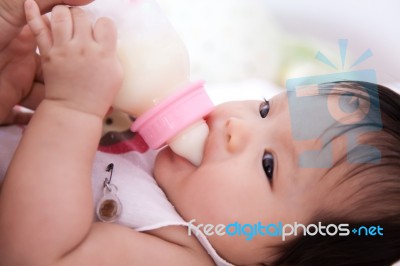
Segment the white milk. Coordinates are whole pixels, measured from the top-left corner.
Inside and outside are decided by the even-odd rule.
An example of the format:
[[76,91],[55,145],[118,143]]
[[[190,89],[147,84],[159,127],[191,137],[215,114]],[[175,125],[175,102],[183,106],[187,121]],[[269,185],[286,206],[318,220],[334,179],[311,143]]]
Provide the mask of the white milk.
[[115,100],[114,107],[118,108],[134,116],[138,116],[178,89],[182,88],[189,80],[189,61],[187,52],[182,42],[178,39],[169,37],[163,40],[141,40],[129,38],[120,38],[118,50],[120,58],[124,71],[124,78],[122,87]]
[[[188,52],[185,46],[157,4],[154,0],[97,0],[85,8],[95,19],[101,16],[110,17],[116,24],[118,31],[118,52],[124,71],[124,77],[123,84],[114,102],[113,107],[121,110],[133,116],[137,117],[176,91],[183,88],[189,81],[189,75],[190,69]],[[199,165],[202,159],[204,146],[208,133],[208,125],[201,120],[180,133],[171,140],[167,141],[174,152],[186,158],[194,164]]]

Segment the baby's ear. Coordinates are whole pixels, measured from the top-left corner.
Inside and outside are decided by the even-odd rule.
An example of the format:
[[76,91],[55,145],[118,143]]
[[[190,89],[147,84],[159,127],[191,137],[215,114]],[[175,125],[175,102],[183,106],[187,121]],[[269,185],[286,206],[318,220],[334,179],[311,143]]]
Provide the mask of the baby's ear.
[[94,38],[99,44],[103,45],[106,49],[115,50],[116,50],[117,44],[117,31],[116,27],[114,23],[111,19],[104,17],[100,17],[95,23],[93,31],[94,31]]

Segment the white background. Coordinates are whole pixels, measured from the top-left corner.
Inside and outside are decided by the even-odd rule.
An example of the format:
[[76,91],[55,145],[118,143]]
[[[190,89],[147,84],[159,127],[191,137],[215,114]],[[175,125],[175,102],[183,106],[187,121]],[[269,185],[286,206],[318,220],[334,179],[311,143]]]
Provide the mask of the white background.
[[265,0],[269,7],[271,15],[276,19],[278,23],[283,29],[293,33],[323,40],[329,43],[336,43],[338,39],[348,39],[348,49],[355,55],[359,55],[369,48],[373,52],[373,56],[364,63],[362,67],[368,67],[374,69],[377,73],[378,83],[386,83],[395,84],[400,88],[400,1],[394,0],[382,0],[378,1],[374,0],[354,0],[350,1],[342,0],[323,0],[325,1],[311,0],[293,1],[287,0]]

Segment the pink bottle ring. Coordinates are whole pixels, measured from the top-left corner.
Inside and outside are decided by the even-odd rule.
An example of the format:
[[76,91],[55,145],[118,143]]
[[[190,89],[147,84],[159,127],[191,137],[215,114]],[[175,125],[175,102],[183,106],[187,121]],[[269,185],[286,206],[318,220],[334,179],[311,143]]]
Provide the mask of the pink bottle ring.
[[180,132],[195,122],[198,121],[207,115],[214,109],[214,105],[205,90],[203,81],[191,83],[186,87],[178,91],[161,102],[137,118],[131,127],[131,130],[140,134],[144,140],[151,149],[157,149],[162,147],[166,142],[174,137]]

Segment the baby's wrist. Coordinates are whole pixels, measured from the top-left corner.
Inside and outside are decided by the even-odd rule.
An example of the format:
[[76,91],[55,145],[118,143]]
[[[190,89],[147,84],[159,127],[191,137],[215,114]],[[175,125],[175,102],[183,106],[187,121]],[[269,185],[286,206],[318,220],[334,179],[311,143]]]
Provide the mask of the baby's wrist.
[[68,110],[78,112],[82,114],[97,116],[98,118],[103,119],[108,111],[110,106],[93,101],[92,102],[83,100],[57,99],[51,98],[47,98],[43,101],[49,102],[51,105],[56,106],[63,108],[67,111]]
[[74,113],[74,115],[85,116],[96,118],[102,121],[105,115],[108,110],[102,111],[98,109],[96,110],[91,110],[96,108],[87,108],[82,106],[81,104],[73,102],[66,100],[44,99],[40,105],[41,106],[45,106],[45,108],[49,108],[51,112],[53,109],[57,109],[61,110],[66,113]]

